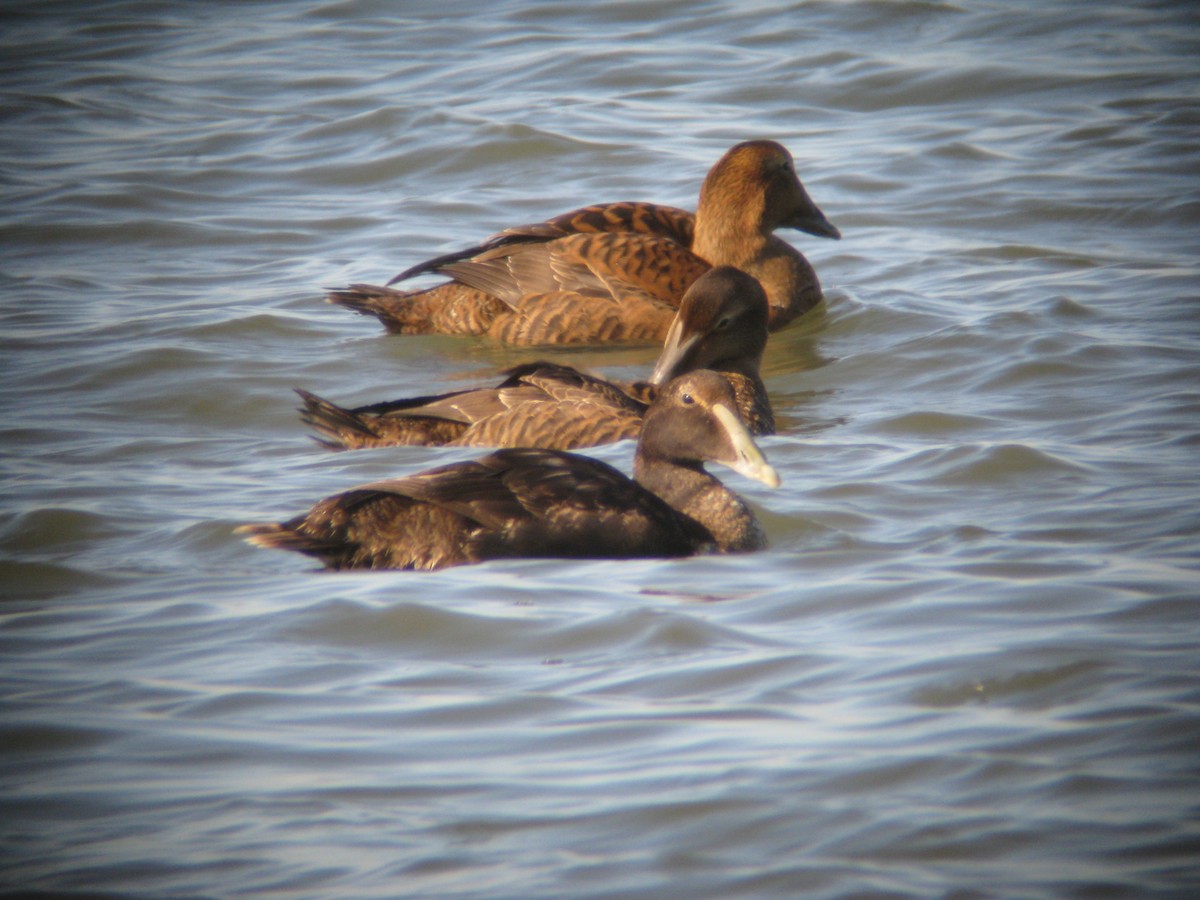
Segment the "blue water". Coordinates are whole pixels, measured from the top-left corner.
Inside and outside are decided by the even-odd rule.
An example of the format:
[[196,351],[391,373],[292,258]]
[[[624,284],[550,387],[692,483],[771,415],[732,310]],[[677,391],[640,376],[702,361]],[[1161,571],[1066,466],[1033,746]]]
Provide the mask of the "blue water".
[[[326,2],[188,5],[134,1],[8,8],[0,36],[0,322],[0,890],[133,896],[588,896],[1189,897],[1200,891],[1200,564],[1200,266],[1200,13],[1187,4],[920,2],[493,4]],[[323,303],[323,287],[387,279],[413,263],[588,202],[637,198],[693,207],[705,171],[733,143],[758,136],[786,144],[811,195],[845,235],[838,243],[787,233],[819,270],[827,304],[771,339],[764,368],[782,432],[761,442],[785,483],[774,492],[727,471],[722,477],[756,505],[773,545],[755,556],[628,562],[516,561],[430,573],[320,573],[306,558],[248,547],[231,533],[239,523],[287,517],[344,487],[477,454],[468,449],[397,448],[330,455],[309,439],[295,412],[294,385],[354,404],[484,382],[530,353],[455,337],[388,337],[376,323]],[[654,347],[539,352],[621,377],[645,375]],[[594,451],[627,469],[628,444]]]

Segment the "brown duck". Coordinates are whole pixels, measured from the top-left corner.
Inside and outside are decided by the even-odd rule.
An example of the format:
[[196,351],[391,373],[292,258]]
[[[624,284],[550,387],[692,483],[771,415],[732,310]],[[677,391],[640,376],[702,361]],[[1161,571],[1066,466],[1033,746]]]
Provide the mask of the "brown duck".
[[687,289],[649,382],[626,384],[606,381],[566,366],[545,362],[528,363],[506,371],[507,378],[497,386],[374,404],[348,410],[301,389],[303,419],[319,433],[318,441],[336,450],[401,444],[552,448],[565,450],[599,445],[638,436],[646,409],[659,387],[680,374],[702,368],[720,371],[734,387],[741,416],[755,435],[775,433],[772,409],[758,370],[768,337],[766,296],[756,280],[733,267],[717,267],[705,273]]
[[308,512],[280,524],[252,524],[237,529],[256,545],[297,551],[320,559],[329,568],[433,569],[506,557],[626,558],[682,556],[709,549],[729,553],[765,547],[765,535],[746,503],[703,468],[703,461],[716,461],[773,487],[780,482],[737,415],[732,386],[718,374],[703,369],[670,381],[648,410],[634,459],[634,481],[603,462],[563,451],[524,448],[499,450],[478,460],[449,464],[414,476],[364,485],[322,500]]
[[687,286],[712,266],[733,265],[758,279],[768,295],[772,331],[818,304],[822,290],[812,265],[789,244],[773,234],[777,228],[794,228],[821,237],[840,238],[840,234],[806,193],[796,174],[791,154],[777,142],[761,140],[734,145],[711,169],[702,186],[696,213],[645,203],[600,204],[576,210],[539,224],[507,229],[475,247],[414,266],[391,283],[421,273],[439,273],[454,279],[436,287],[411,291],[359,284],[330,292],[329,301],[378,317],[391,333],[474,333],[512,344],[599,343],[614,341],[661,342]]

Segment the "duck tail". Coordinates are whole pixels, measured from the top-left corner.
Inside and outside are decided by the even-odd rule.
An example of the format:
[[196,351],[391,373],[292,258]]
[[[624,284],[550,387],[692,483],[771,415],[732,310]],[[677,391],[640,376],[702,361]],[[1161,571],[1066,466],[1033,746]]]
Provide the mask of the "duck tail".
[[480,290],[452,281],[431,288],[407,291],[367,284],[353,284],[345,288],[327,290],[327,301],[350,309],[361,314],[375,316],[392,334],[454,334],[481,335],[486,333],[497,316],[509,310],[503,301]]
[[413,309],[413,293],[375,285],[356,283],[344,288],[327,289],[327,302],[345,307],[363,315],[375,316],[391,333],[424,333],[429,330],[422,327],[425,318],[421,312]]
[[251,523],[236,527],[233,532],[242,537],[246,542],[256,546],[268,548],[277,547],[288,540],[288,535],[295,534],[286,530],[279,523]]
[[302,399],[304,405],[298,408],[302,421],[317,432],[313,437],[320,444],[330,449],[338,450],[351,449],[377,438],[377,434],[366,418],[302,389],[296,388],[296,392]]
[[261,548],[288,550],[314,555],[317,551],[320,543],[290,527],[290,523],[251,523],[234,528],[234,533],[243,537],[246,542]]
[[336,542],[304,531],[302,518],[298,518],[284,523],[251,523],[234,528],[234,533],[242,537],[247,543],[261,548],[291,551],[319,559],[328,568],[340,568],[344,563],[346,547]]

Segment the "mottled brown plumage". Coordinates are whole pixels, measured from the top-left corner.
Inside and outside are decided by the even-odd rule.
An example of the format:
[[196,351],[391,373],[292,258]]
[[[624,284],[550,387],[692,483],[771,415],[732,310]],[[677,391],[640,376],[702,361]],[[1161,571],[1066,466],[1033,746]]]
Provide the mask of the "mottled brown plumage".
[[598,445],[638,436],[647,404],[653,400],[658,385],[687,372],[703,368],[718,370],[734,385],[740,413],[754,435],[775,433],[774,419],[759,369],[768,334],[766,297],[760,285],[748,275],[730,267],[717,267],[704,274],[687,290],[650,382],[628,384],[606,381],[566,366],[537,362],[509,369],[505,380],[497,386],[345,409],[303,390],[302,419],[320,433],[319,441],[332,448],[363,448],[398,444],[543,447],[568,450]]
[[413,266],[391,282],[424,273],[445,274],[454,280],[430,289],[410,291],[360,284],[330,293],[329,300],[378,317],[391,332],[402,333],[466,333],[516,344],[635,342],[662,341],[686,288],[711,266],[732,265],[758,278],[768,295],[772,331],[818,304],[822,292],[814,269],[798,251],[772,233],[779,227],[795,228],[819,236],[838,238],[840,234],[803,190],[788,150],[773,141],[751,141],[734,146],[712,168],[704,181],[696,214],[656,204],[625,203],[592,205],[538,224],[507,229],[479,245]]
[[618,385],[562,365],[541,361],[521,365],[505,371],[506,379],[495,387],[459,391],[439,396],[403,399],[346,410],[308,392],[297,390],[304,401],[301,418],[319,433],[318,441],[336,450],[397,445],[443,445],[572,449],[603,444],[638,436],[647,404],[632,397]]
[[390,280],[388,286],[421,274],[438,272],[443,265],[464,260],[500,246],[539,240],[551,240],[574,234],[603,233],[635,233],[667,238],[686,247],[690,246],[694,235],[694,214],[675,207],[645,202],[625,201],[615,203],[591,205],[556,216],[544,222],[507,228],[478,245],[428,260],[404,271]]
[[505,557],[627,558],[688,555],[703,550],[738,552],[764,547],[766,538],[746,503],[703,469],[703,460],[717,461],[774,487],[779,482],[735,412],[732,387],[718,374],[700,370],[671,381],[648,411],[634,461],[635,481],[599,460],[560,451],[526,448],[501,450],[477,460],[447,465],[410,477],[365,485],[323,500],[305,514],[279,524],[254,524],[237,529],[256,545],[299,552],[318,558],[331,569],[368,568],[432,569]]

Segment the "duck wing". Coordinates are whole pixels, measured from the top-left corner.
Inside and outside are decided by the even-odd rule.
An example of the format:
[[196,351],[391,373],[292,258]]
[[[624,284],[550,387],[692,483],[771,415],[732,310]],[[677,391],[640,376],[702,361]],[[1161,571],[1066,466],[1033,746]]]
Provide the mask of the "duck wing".
[[472,258],[452,263],[438,270],[457,281],[498,298],[514,309],[520,309],[524,297],[563,292],[610,298],[618,303],[626,294],[645,295],[676,308],[686,288],[709,268],[709,264],[675,241],[650,235],[624,233],[573,234],[545,243],[503,245]]
[[438,506],[474,524],[466,538],[467,553],[473,561],[501,557],[574,557],[611,558],[691,554],[709,538],[707,532],[611,466],[591,458],[553,450],[520,448],[501,450],[472,462],[454,464],[407,478],[365,485],[355,491],[395,494]]
[[518,365],[504,371],[508,378],[500,388],[521,384],[530,384],[541,388],[549,399],[565,402],[575,400],[603,403],[628,410],[639,415],[644,414],[649,401],[644,401],[637,396],[633,387],[610,381],[569,366],[543,361],[537,361]]
[[521,446],[572,449],[614,442],[637,435],[648,403],[633,397],[622,386],[564,365],[536,360],[504,371],[505,378],[498,386],[457,391],[445,394],[394,400],[346,409],[304,390],[296,389],[304,401],[300,417],[318,433],[317,440],[334,450],[397,445],[460,445],[502,447]]
[[636,233],[653,235],[675,241],[685,247],[690,247],[694,234],[694,214],[672,206],[634,201],[622,202],[594,204],[567,212],[543,222],[509,227],[489,237],[479,244],[422,262],[400,273],[388,282],[389,286],[417,275],[438,272],[449,264],[474,257],[496,248],[513,244],[548,241],[578,233]]
[[614,386],[570,369],[561,374],[553,369],[540,368],[512,378],[498,388],[478,390],[382,417],[378,423],[385,428],[400,416],[469,420],[469,425],[449,442],[459,446],[524,447],[572,449],[599,445],[637,436],[646,407]]
[[[676,207],[637,201],[623,201],[612,203],[594,204],[551,218],[539,227],[543,232],[557,232],[559,237],[574,233],[636,233],[668,238],[686,247],[691,245],[694,234],[695,221],[693,213]],[[523,229],[507,229],[491,239],[504,239],[511,233],[520,234]]]

